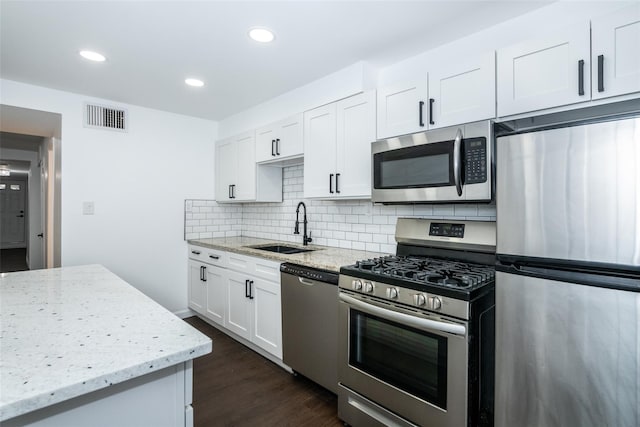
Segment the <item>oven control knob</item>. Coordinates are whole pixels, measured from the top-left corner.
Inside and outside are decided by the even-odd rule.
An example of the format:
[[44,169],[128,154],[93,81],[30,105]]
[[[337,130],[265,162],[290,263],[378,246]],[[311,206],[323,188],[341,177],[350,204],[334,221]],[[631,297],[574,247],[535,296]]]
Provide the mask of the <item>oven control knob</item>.
[[424,306],[426,303],[426,299],[424,294],[416,294],[413,296],[414,304],[414,305],[419,306]]
[[389,287],[391,288],[387,288],[386,294],[389,299],[397,299],[398,297],[398,289],[393,287]]
[[362,282],[359,280],[353,280],[352,283],[352,289],[357,291],[362,290]]
[[442,302],[440,298],[438,297],[431,297],[430,299],[429,297],[430,303],[430,308],[433,310],[440,310],[442,305]]
[[367,293],[372,293],[374,289],[374,287],[372,283],[370,282],[365,282],[364,285],[364,292]]

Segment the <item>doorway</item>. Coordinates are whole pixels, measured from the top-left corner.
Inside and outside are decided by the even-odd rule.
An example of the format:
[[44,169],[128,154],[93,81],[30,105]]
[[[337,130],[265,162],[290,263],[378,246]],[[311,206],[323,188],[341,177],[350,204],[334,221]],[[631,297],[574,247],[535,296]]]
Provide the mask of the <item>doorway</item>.
[[57,267],[61,266],[61,209],[60,198],[61,192],[60,151],[61,116],[58,114],[4,105],[0,105],[0,169],[4,169],[0,178],[0,271],[4,272]]

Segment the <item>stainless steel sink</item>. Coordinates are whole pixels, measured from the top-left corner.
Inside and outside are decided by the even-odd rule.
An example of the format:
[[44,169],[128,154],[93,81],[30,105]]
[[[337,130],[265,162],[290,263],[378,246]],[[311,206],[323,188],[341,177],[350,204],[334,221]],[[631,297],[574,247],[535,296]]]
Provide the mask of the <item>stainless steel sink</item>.
[[266,246],[254,246],[251,248],[255,249],[284,254],[294,254],[308,252],[315,250],[313,249],[305,249],[297,247],[282,245],[270,245]]

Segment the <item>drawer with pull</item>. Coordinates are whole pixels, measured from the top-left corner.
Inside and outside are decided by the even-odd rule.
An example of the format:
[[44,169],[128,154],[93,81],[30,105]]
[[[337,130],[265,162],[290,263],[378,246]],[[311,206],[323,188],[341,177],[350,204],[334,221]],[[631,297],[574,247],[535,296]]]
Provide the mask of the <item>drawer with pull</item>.
[[189,258],[195,260],[213,265],[222,267],[226,266],[227,262],[227,252],[203,247],[194,245],[189,245],[188,249],[189,253]]

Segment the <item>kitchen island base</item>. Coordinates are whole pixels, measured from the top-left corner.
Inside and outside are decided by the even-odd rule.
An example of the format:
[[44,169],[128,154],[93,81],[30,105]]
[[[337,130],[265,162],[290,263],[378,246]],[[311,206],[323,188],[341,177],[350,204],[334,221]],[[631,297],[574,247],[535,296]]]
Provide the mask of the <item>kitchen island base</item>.
[[192,361],[191,360],[117,384],[16,417],[3,421],[1,426],[6,427],[28,426],[33,427],[58,427],[81,426],[104,427],[118,426],[123,427],[193,427],[192,391],[193,377]]

